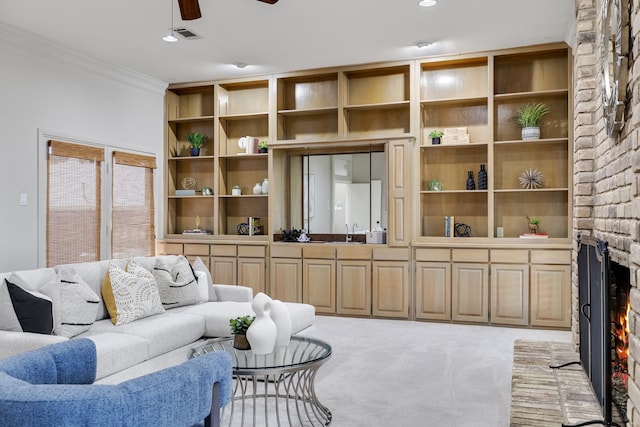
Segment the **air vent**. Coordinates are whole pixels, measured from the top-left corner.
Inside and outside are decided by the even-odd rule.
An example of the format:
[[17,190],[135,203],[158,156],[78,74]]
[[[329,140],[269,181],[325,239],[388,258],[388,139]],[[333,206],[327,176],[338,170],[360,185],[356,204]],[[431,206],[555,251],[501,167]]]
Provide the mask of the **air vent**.
[[200,36],[194,33],[190,30],[186,28],[182,27],[178,28],[175,28],[175,32],[179,34],[186,39],[190,39],[199,38]]

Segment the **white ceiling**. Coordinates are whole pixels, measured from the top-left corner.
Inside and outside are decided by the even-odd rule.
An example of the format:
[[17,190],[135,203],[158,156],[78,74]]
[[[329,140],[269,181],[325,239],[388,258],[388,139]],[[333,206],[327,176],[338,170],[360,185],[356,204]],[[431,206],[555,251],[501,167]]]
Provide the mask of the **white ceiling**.
[[[181,22],[176,0],[0,0],[0,21],[50,40],[62,46],[113,64],[132,69],[166,82],[179,82],[221,79],[241,76],[382,61],[392,61],[425,56],[460,53],[570,40],[574,22],[574,0],[440,0],[436,6],[429,8],[418,7],[418,0],[281,0],[273,5],[251,0],[200,0],[202,19]],[[174,9],[175,27],[184,26],[202,37],[198,39],[167,43],[161,40],[171,26],[171,5]],[[417,40],[434,41],[432,46],[420,49],[413,46]],[[239,62],[250,64],[246,69],[238,69],[230,64]]]

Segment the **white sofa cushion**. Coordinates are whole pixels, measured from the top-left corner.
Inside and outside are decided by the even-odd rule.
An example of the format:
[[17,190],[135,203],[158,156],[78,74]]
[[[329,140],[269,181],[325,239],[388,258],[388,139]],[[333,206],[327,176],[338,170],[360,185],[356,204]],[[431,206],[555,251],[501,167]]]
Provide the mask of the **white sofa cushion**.
[[176,308],[171,311],[137,320],[131,323],[118,326],[113,325],[109,320],[103,320],[95,323],[93,327],[86,333],[81,335],[90,337],[102,333],[114,333],[131,335],[145,339],[148,343],[148,357],[154,357],[197,340],[204,335],[205,324],[202,317],[188,314],[175,313]]
[[[94,341],[96,348],[97,361],[96,374],[96,379],[99,379],[136,365],[149,359],[149,343],[146,339],[132,335],[120,333],[102,333],[90,334],[85,333],[78,336],[89,338]],[[110,322],[107,318],[101,322]]]

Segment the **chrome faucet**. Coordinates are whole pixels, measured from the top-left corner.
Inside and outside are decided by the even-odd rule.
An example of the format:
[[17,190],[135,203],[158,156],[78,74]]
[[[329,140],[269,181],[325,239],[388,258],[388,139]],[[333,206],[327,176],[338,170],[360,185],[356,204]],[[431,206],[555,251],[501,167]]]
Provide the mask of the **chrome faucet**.
[[348,224],[345,224],[345,242],[351,242],[352,237],[349,234],[349,228]]
[[357,223],[354,223],[352,227],[352,235],[355,234],[358,226]]

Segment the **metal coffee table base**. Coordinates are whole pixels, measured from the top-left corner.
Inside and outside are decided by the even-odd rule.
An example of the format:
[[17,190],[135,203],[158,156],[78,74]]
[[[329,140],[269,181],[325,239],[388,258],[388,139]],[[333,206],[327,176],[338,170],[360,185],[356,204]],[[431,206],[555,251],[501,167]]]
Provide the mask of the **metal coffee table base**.
[[231,404],[223,409],[221,424],[231,426],[327,426],[331,423],[332,415],[328,408],[321,404],[316,395],[314,387],[314,382],[319,366],[315,366],[284,373],[279,373],[260,375],[234,375],[234,390]]

